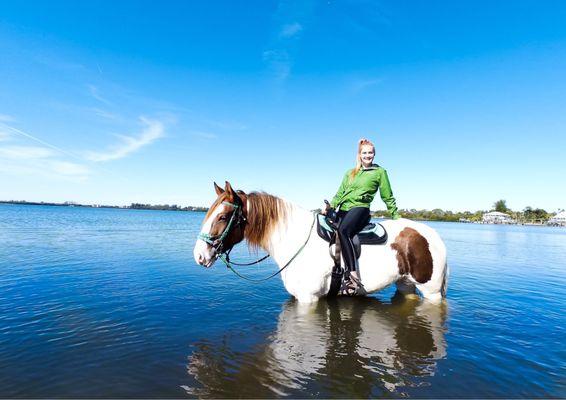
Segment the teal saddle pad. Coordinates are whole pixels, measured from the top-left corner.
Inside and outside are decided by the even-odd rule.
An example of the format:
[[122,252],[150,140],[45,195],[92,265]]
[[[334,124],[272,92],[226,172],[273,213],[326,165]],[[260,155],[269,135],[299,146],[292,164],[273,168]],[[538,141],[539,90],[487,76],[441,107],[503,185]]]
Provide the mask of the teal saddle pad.
[[[385,243],[388,237],[387,232],[383,226],[379,223],[370,222],[352,239],[355,245],[357,241],[361,245],[377,245]],[[329,243],[333,241],[336,230],[331,222],[328,221],[325,215],[319,214],[317,216],[317,232],[320,237]]]

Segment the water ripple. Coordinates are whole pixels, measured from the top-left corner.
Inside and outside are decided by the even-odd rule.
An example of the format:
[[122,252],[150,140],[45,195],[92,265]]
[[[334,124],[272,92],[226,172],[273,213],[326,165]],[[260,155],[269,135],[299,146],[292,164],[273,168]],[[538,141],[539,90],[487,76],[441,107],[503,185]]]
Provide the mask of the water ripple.
[[[305,307],[290,299],[278,278],[261,285],[249,285],[221,266],[208,270],[195,266],[191,253],[203,214],[194,213],[0,205],[0,397],[165,397],[291,397],[344,398],[395,397],[564,397],[564,350],[566,282],[563,263],[566,258],[566,230],[551,228],[430,223],[446,239],[451,273],[448,301],[440,307],[415,299],[402,299],[392,287],[368,299],[342,299]],[[254,278],[266,277],[277,268],[271,261],[241,270]],[[258,258],[242,246],[234,250],[233,257],[246,262]]]

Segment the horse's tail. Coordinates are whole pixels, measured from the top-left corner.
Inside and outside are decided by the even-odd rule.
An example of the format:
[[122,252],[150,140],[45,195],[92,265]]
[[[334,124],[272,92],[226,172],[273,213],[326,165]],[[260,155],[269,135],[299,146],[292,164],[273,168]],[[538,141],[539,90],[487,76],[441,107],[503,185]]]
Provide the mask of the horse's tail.
[[443,298],[446,297],[447,289],[448,285],[449,273],[449,267],[447,262],[445,263],[444,274],[441,289],[441,294]]

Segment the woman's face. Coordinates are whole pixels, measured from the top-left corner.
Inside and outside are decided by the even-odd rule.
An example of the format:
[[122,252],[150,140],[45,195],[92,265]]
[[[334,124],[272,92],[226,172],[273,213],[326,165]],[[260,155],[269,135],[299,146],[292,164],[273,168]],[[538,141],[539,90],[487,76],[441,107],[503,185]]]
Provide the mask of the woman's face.
[[375,153],[373,146],[369,145],[362,145],[360,152],[360,157],[362,164],[364,167],[368,167],[372,165],[374,159]]

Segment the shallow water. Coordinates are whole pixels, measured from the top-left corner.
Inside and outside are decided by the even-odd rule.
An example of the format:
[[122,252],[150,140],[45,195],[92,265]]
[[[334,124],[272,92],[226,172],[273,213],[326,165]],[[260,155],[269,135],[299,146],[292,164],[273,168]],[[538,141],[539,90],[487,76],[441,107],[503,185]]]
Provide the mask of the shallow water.
[[[402,299],[392,287],[367,299],[324,300],[311,307],[298,305],[285,291],[279,278],[255,286],[238,278],[219,264],[207,271],[193,263],[192,250],[203,213],[34,206],[0,205],[0,397],[323,397],[566,397],[565,307],[566,303],[566,228],[427,223],[439,231],[447,244],[451,274],[447,301],[436,307],[417,299]],[[275,267],[269,262],[240,271],[257,278],[271,274]],[[234,259],[253,260],[242,245],[232,253]]]

